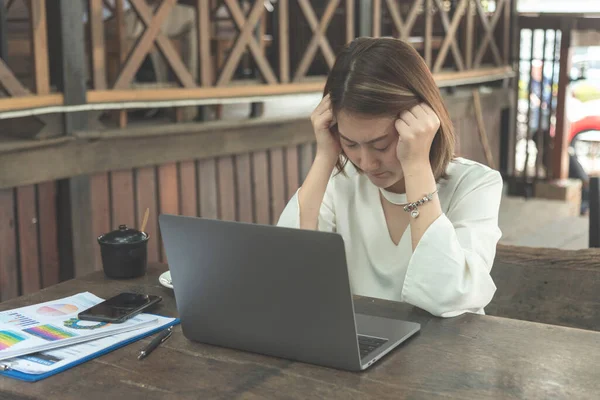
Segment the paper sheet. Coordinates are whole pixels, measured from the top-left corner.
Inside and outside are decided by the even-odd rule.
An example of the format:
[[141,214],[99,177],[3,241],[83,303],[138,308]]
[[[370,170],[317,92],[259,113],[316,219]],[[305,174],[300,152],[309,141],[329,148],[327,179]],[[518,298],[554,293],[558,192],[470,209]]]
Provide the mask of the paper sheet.
[[82,321],[77,318],[78,313],[91,307],[104,300],[88,292],[84,292],[69,297],[17,309],[0,312],[0,360],[6,359],[65,346],[84,342],[147,327],[156,327],[158,320],[157,316],[149,314],[140,314],[122,323],[116,324],[100,322]]
[[[129,339],[150,331],[157,328],[155,325],[150,327],[144,328],[99,339],[57,349],[4,360],[0,364],[7,365],[9,369],[31,374],[42,374],[56,370],[98,352],[110,347],[118,343]],[[158,325],[162,326],[175,320],[174,318],[158,317]]]

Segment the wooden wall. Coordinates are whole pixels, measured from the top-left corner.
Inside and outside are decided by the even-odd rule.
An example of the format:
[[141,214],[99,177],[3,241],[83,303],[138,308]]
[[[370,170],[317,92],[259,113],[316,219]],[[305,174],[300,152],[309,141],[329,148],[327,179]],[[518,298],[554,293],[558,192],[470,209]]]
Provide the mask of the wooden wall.
[[[147,230],[151,237],[149,245],[149,262],[165,261],[157,223],[158,213],[169,213],[268,224],[274,223],[290,198],[308,173],[315,151],[314,143],[304,143],[243,152],[237,147],[229,154],[213,157],[199,156],[195,159],[180,160],[154,165],[91,173],[92,214],[89,219],[95,236],[116,228],[121,224],[138,227],[146,207],[151,209]],[[58,218],[59,198],[58,180],[0,189],[0,301],[32,292],[71,277],[72,272],[66,272],[59,261],[58,236],[60,222]],[[454,102],[453,122],[457,133],[457,154],[486,164],[471,104],[466,100],[462,106],[456,106],[459,102]],[[500,155],[500,136],[500,118],[502,109],[507,106],[506,102],[489,97],[483,103],[483,118],[492,151],[497,165]],[[101,269],[98,244],[94,243],[96,253],[94,269]],[[298,136],[297,132],[287,132],[288,137]],[[497,97],[504,100],[506,94]]]

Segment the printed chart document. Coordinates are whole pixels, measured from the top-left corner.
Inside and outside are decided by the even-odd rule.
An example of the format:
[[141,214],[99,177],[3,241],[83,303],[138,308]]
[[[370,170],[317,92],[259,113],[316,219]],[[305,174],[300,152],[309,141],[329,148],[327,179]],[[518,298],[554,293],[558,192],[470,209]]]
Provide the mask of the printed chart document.
[[140,314],[123,323],[117,324],[102,322],[82,321],[77,318],[78,313],[91,307],[104,300],[88,292],[84,292],[69,297],[7,311],[0,312],[0,361],[28,354],[42,352],[60,347],[69,346],[109,336],[113,336],[127,332],[135,331],[135,335],[139,334],[138,330],[145,328],[157,328],[159,317],[151,314]]
[[[98,339],[79,344],[63,347],[57,349],[30,354],[5,360],[0,363],[14,371],[19,371],[28,374],[43,374],[58,370],[103,351],[111,348],[117,344],[131,340],[158,328],[156,326],[149,327]],[[158,316],[158,324],[163,325],[172,323],[176,319]]]

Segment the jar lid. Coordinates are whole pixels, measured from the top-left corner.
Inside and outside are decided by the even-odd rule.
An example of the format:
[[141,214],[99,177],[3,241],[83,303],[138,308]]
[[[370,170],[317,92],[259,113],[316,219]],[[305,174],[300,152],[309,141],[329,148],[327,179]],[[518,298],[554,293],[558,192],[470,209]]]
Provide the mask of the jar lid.
[[148,239],[148,235],[145,233],[138,230],[132,228],[128,228],[127,225],[120,225],[118,230],[115,230],[100,236],[98,239],[99,242],[107,244],[131,244],[135,243],[142,242]]

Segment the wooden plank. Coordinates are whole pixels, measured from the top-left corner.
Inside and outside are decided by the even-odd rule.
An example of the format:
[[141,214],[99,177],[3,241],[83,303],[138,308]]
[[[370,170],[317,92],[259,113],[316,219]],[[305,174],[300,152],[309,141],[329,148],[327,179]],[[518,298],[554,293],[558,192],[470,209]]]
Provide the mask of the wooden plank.
[[559,74],[557,100],[556,113],[556,131],[554,141],[554,147],[552,157],[552,163],[553,167],[552,176],[556,179],[564,179],[568,177],[569,162],[568,161],[568,144],[569,121],[566,115],[566,106],[572,61],[572,57],[574,50],[571,44],[572,26],[568,22],[561,25],[561,33]]
[[159,235],[158,218],[159,212],[157,199],[156,178],[156,168],[152,166],[136,169],[135,173],[136,177],[135,181],[137,220],[140,225],[146,209],[150,208],[150,214],[145,231],[149,234],[148,249],[148,262],[159,262],[160,258],[159,251]]
[[103,0],[89,0],[89,18],[90,30],[92,67],[93,85],[94,89],[99,90],[107,89],[105,52],[104,25],[104,7]]
[[16,221],[14,195],[14,189],[0,189],[0,299],[4,301],[19,296],[18,265],[16,237]]
[[199,160],[197,164],[198,172],[198,183],[200,198],[200,216],[206,218],[217,219],[219,214],[218,207],[218,192],[216,170],[216,161],[213,157],[209,159]]
[[286,203],[286,196],[285,173],[284,167],[285,165],[283,148],[278,148],[270,150],[270,184],[271,202],[271,224],[275,224],[284,208]]
[[[170,214],[179,215],[179,192],[178,187],[179,185],[177,173],[177,163],[170,163],[168,164],[160,165],[158,169],[159,212],[162,214]],[[160,243],[161,255],[161,262],[167,263],[168,262],[162,238]]]
[[59,106],[63,104],[64,100],[62,93],[53,93],[55,94],[43,95],[28,95],[19,97],[3,98],[0,99],[0,112],[10,111],[33,108],[41,108],[46,107]]
[[271,220],[270,215],[269,173],[268,156],[267,151],[259,151],[252,154],[252,164],[254,196],[254,212],[257,224],[269,224]]
[[220,157],[217,162],[217,169],[219,192],[219,218],[223,220],[228,220],[232,221],[236,220],[236,204],[235,181],[233,159],[230,155],[224,157]]
[[351,42],[355,37],[355,4],[354,0],[346,0],[346,5],[345,9],[346,15],[346,43]]
[[55,181],[41,183],[37,187],[37,201],[40,244],[41,287],[47,287],[59,283],[60,279],[60,262],[58,248],[57,209],[57,185]]
[[426,0],[425,17],[425,26],[424,51],[425,55],[424,58],[427,65],[431,70],[432,66],[432,42],[433,20],[433,7],[432,0]]
[[196,171],[196,165],[195,161],[182,161],[179,165],[180,204],[180,214],[187,216],[198,216],[197,180]]
[[206,99],[220,99],[261,96],[269,96],[276,95],[321,92],[325,84],[325,80],[319,78],[316,80],[305,82],[281,84],[246,84],[234,85],[223,87],[207,87],[191,89],[175,88],[166,88],[142,90],[114,90],[100,91],[96,90],[88,92],[88,102],[93,104],[100,103],[139,101],[188,100],[191,98],[199,100]]
[[252,182],[251,165],[250,154],[240,154],[235,156],[236,177],[236,181],[238,200],[238,220],[242,222],[254,222],[253,209]]
[[[115,8],[114,14],[116,22],[116,50],[119,56],[119,68],[123,68],[124,65],[127,59],[127,51],[125,25],[125,19],[124,0],[114,0]],[[111,116],[116,120],[118,128],[124,128],[127,126],[128,118],[127,110],[118,110]],[[117,71],[117,76],[110,76],[110,83],[113,88],[119,76]]]
[[[245,44],[240,47],[243,50],[246,45],[248,46],[260,71],[268,84],[272,84],[277,82],[277,79],[270,66],[268,61],[265,57],[263,46],[257,43],[254,37],[254,29],[245,37],[241,33],[247,28],[247,24],[251,23],[250,18],[246,21],[237,1],[233,0],[225,0],[230,13],[239,29],[240,33],[234,49],[238,42],[243,41]],[[264,6],[257,3],[255,3],[255,8],[260,8],[262,12],[259,16],[261,20],[265,15],[264,10]],[[259,21],[258,19],[251,27],[255,27]],[[235,67],[239,62],[239,57],[234,63]],[[264,22],[260,25],[264,27]],[[229,61],[228,59],[226,66]],[[252,11],[250,15],[252,16]]]
[[[92,233],[96,238],[101,235],[109,232],[118,227],[112,223],[111,216],[111,200],[110,195],[111,193],[108,173],[104,172],[96,174],[90,176],[91,205],[92,211],[91,221],[92,225]],[[102,270],[102,264],[101,253],[99,244],[96,239],[94,242],[94,257],[95,261],[94,266],[94,270]]]
[[312,146],[313,145],[310,143],[299,145],[299,159],[300,181],[301,186],[308,173],[313,161],[312,150]]
[[[210,100],[216,103],[218,99],[223,99],[260,96],[264,98],[277,95],[322,92],[325,81],[320,78],[315,81],[268,85],[234,85],[225,87],[185,89],[181,88],[168,88],[141,90],[126,90],[88,91],[88,103],[92,104],[117,102],[185,100],[192,98],[199,100]],[[438,72],[433,75],[439,87],[471,84],[504,79],[513,75],[511,67],[496,67],[490,68],[486,67],[475,70],[463,71]],[[9,105],[0,100],[0,110],[11,109]],[[474,82],[464,80],[467,79],[478,79]]]
[[198,0],[196,7],[198,26],[198,37],[200,64],[201,69],[200,73],[202,86],[212,86],[214,79],[214,73],[212,63],[212,59],[210,47],[211,27],[209,2],[203,0]]
[[38,224],[38,218],[36,206],[36,188],[32,185],[18,187],[16,190],[17,200],[17,218],[19,253],[21,285],[21,294],[27,294],[32,293],[41,289],[41,283],[39,253]]
[[29,6],[31,22],[32,52],[34,63],[34,74],[36,94],[48,94],[50,90],[48,48],[47,28],[46,7],[46,0],[29,0]]
[[[305,118],[297,120],[277,121],[237,121],[233,123],[228,121],[202,124],[176,124],[169,129],[178,129],[177,146],[173,146],[173,136],[135,137],[112,140],[73,140],[59,146],[43,147],[23,152],[14,152],[4,153],[0,159],[0,188],[19,186],[14,182],[30,182],[37,183],[82,174],[88,174],[110,170],[128,169],[196,158],[204,158],[235,154],[308,142],[314,139],[310,122]],[[28,165],[31,167],[14,170],[15,161],[21,165]],[[159,127],[164,131],[169,128]]]
[[[511,0],[505,5],[503,13],[504,13],[503,38],[503,60],[504,64],[508,65],[511,63],[510,56],[510,47],[511,29],[512,31],[511,23],[513,8],[517,2],[516,0]],[[515,22],[516,25],[516,18],[514,18]],[[515,42],[519,41],[516,38]]]
[[477,127],[481,144],[484,152],[487,165],[493,169],[496,169],[496,163],[489,144],[488,137],[486,131],[486,125],[484,122],[480,96],[479,89],[472,89],[473,96],[475,112]]
[[[548,324],[575,327],[583,330],[599,330],[597,286],[600,281],[600,271],[597,263],[598,249],[588,249],[576,251],[539,247],[498,245],[496,259],[490,273],[498,288],[493,300],[486,308],[486,314],[512,319],[514,318]],[[560,231],[562,227],[554,227]]]
[[126,225],[131,228],[136,228],[134,201],[134,189],[133,172],[130,168],[125,170],[117,170],[110,173],[111,212],[112,219],[111,222],[111,229],[117,229],[121,225]]
[[474,39],[474,19],[476,11],[475,4],[470,1],[467,8],[466,19],[466,25],[464,38],[466,50],[465,59],[466,68],[471,70],[473,62]]
[[298,154],[298,150],[297,146],[288,146],[285,151],[286,157],[286,200],[288,200],[292,197],[299,187],[299,169]]
[[280,77],[280,82],[287,83],[290,81],[290,69],[289,48],[290,44],[289,40],[289,7],[288,0],[280,0],[278,6],[279,38],[279,55]]
[[17,79],[4,60],[0,59],[0,84],[9,95],[14,97],[21,96],[26,96],[30,94],[29,90],[24,87]]
[[381,31],[382,9],[382,0],[373,0],[373,37],[377,37],[376,38],[381,36]]
[[158,166],[158,177],[159,205],[160,213],[174,214],[176,215],[180,213],[179,206],[179,182],[176,163],[170,163]]

